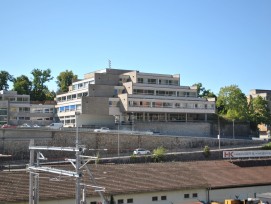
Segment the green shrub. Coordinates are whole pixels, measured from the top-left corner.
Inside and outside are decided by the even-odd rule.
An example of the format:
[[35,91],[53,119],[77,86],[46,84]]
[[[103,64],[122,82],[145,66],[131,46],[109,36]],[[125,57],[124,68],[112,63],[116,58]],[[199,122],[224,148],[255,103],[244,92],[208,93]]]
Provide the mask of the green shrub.
[[164,158],[166,150],[164,147],[159,147],[155,149],[154,148],[152,157],[154,161],[155,162],[160,162],[164,160]]
[[210,150],[209,146],[205,146],[203,150],[203,153],[206,158],[210,156],[211,153]]
[[95,164],[99,164],[100,162],[100,154],[98,152],[96,155]]
[[261,147],[261,149],[266,150],[271,150],[271,142],[270,142],[266,144]]

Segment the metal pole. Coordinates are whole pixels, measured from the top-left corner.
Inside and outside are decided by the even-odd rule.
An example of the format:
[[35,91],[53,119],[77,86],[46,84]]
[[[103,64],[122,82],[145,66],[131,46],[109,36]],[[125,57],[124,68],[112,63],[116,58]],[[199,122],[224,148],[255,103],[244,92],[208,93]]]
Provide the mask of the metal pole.
[[219,151],[220,149],[220,135],[221,137],[220,130],[220,123],[219,114],[218,116],[218,132],[219,146]]
[[[80,204],[81,197],[80,194],[80,186],[81,180],[80,176],[76,178],[76,200],[75,204]],[[80,172],[80,152],[81,151],[76,151],[76,173],[79,174]],[[76,114],[76,149],[78,150],[79,148],[79,144],[78,127],[78,114],[76,111],[75,116]]]
[[220,149],[220,135],[218,134],[219,146],[219,151]]
[[120,114],[119,116],[118,120],[119,118],[118,125],[118,157],[120,157],[120,140],[119,135],[120,121]]
[[132,111],[132,133],[134,130],[134,113]]
[[[32,171],[30,169],[29,174],[29,204],[33,204],[34,202],[34,195],[33,190],[34,182],[33,184],[34,179],[34,175]],[[34,165],[34,150],[30,150],[30,156],[29,167],[30,167]],[[28,146],[34,146],[34,140],[32,140],[34,139],[30,140],[30,145]]]
[[234,124],[234,118],[233,121],[233,139],[235,139]]

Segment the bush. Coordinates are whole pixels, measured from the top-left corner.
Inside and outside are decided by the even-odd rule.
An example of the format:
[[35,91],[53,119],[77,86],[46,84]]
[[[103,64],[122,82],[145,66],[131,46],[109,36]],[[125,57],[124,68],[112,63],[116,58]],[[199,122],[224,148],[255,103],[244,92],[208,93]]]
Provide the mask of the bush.
[[156,162],[160,162],[164,160],[164,157],[166,150],[164,147],[158,147],[158,148],[153,150],[153,154],[152,157],[155,163]]
[[211,153],[210,150],[209,146],[205,146],[203,150],[203,153],[206,158],[210,156]]
[[271,142],[268,143],[261,147],[261,149],[266,150],[271,150]]

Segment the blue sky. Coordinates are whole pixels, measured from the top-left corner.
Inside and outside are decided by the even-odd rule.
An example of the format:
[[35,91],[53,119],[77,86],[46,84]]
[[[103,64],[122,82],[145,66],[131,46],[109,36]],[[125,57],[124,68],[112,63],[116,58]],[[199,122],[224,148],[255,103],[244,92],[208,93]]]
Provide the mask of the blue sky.
[[[0,0],[0,70],[6,70],[15,77],[25,74],[31,78],[31,71],[36,68],[44,70],[50,68],[55,79],[61,71],[71,70],[81,78],[87,73],[108,67],[108,59],[111,59],[111,68],[124,69],[132,69],[144,72],[181,75],[181,85],[189,86],[195,83],[202,83],[205,88],[210,90],[217,94],[222,86],[237,85],[246,94],[252,89],[271,89],[271,0],[265,0],[110,0],[39,0]],[[48,86],[52,90],[56,90],[56,84],[54,79]]]

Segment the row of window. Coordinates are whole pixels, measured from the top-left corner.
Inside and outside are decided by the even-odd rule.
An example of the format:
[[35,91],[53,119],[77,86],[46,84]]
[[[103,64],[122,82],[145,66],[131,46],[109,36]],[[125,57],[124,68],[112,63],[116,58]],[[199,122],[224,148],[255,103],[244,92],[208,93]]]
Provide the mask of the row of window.
[[[167,196],[165,195],[161,196],[160,195],[160,199],[161,201],[165,201],[167,200]],[[118,199],[116,203],[119,204],[124,204],[124,199]],[[155,201],[159,201],[159,197],[157,196],[153,196],[152,199],[152,201],[157,202]],[[198,198],[198,193],[192,193],[191,197],[194,198]],[[133,201],[134,203],[133,198],[128,198],[126,203],[133,203]],[[190,198],[190,194],[184,194],[184,199],[188,199]],[[91,204],[98,204],[100,203],[96,201],[92,201],[92,202],[89,203]]]
[[153,84],[168,85],[173,85],[177,86],[179,85],[179,81],[177,80],[166,80],[151,78],[146,79],[142,78],[138,78],[137,81],[137,83]]
[[53,117],[11,117],[11,120],[21,120],[30,121],[45,120],[53,120]]
[[82,98],[84,96],[88,96],[88,92],[82,92],[84,93],[80,93],[68,95],[60,97],[57,97],[57,102],[61,102],[73,100]]
[[58,112],[64,112],[77,111],[81,110],[81,105],[70,105],[66,106],[62,106],[58,108]]
[[6,116],[7,114],[7,108],[0,108],[0,115]]
[[168,91],[156,90],[140,89],[133,89],[133,94],[140,95],[149,95],[166,96],[183,97],[196,97],[196,92],[190,92],[174,91]]
[[63,122],[64,126],[73,127],[74,126],[76,122],[75,119],[75,115],[71,115],[69,116],[63,116],[59,117],[59,118],[62,124]]
[[73,84],[72,88],[73,86],[73,90],[79,90],[77,89],[87,88],[88,86],[88,84],[94,84],[94,80],[89,80],[91,81],[81,82],[83,83]]
[[[119,204],[124,204],[124,199],[118,199],[116,203]],[[133,198],[128,198],[126,203],[133,203],[133,201],[134,203]],[[91,202],[89,203],[91,204],[101,204],[101,202],[93,201]]]
[[134,115],[132,115],[128,116],[128,121],[134,121],[132,120],[143,121],[177,121],[175,122],[180,121],[193,120],[197,120],[199,119],[197,114],[193,114],[177,113],[153,113],[145,114],[145,115],[142,113],[134,113]]
[[182,103],[176,103],[162,102],[158,102],[140,101],[129,101],[129,107],[142,107],[159,108],[188,108],[195,109],[193,108],[204,109],[214,109],[215,107],[215,105],[213,104],[206,104]]
[[29,102],[30,101],[30,97],[29,96],[27,97],[4,97],[0,96],[0,101],[5,100],[9,100],[11,102]]
[[11,107],[10,110],[10,112],[16,112],[14,113],[18,112],[33,113],[54,113],[54,108],[38,108],[22,107]]

